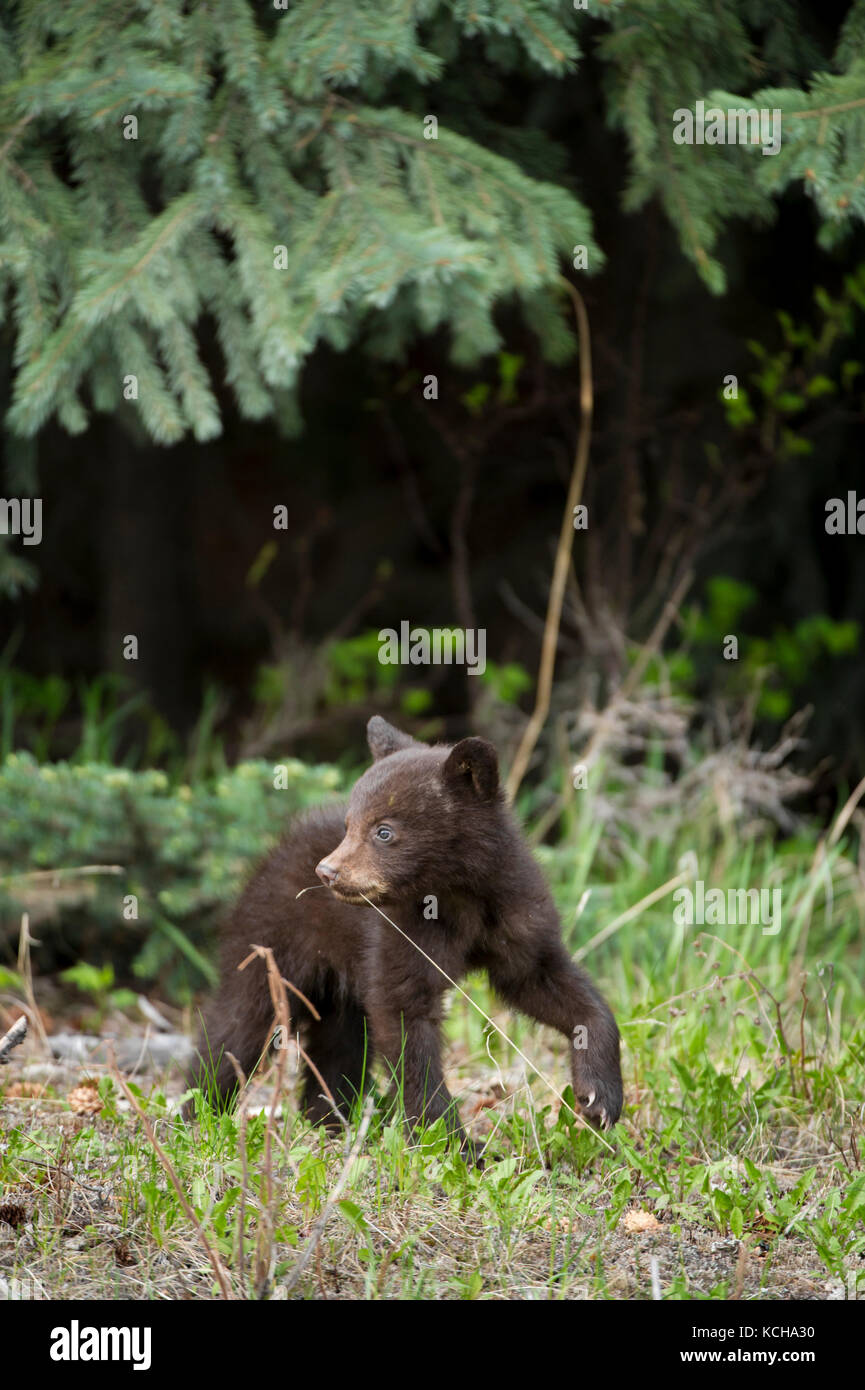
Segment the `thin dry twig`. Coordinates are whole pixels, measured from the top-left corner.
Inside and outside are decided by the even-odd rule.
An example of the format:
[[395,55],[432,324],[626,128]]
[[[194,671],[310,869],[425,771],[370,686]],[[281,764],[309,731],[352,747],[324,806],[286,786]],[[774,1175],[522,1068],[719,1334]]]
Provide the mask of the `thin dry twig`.
[[[274,1203],[273,1159],[274,1128],[285,1087],[286,1042],[292,1031],[286,990],[291,990],[310,1010],[317,1020],[320,1016],[306,996],[281,975],[272,948],[253,945],[250,954],[238,968],[244,968],[254,957],[263,959],[266,966],[269,990],[274,1010],[274,1023],[280,1034],[280,1044],[274,1065],[275,1083],[267,1118],[263,1162],[263,1187],[261,1207],[262,1214],[256,1251],[255,1289],[257,1298],[263,1296],[272,1275],[273,1234],[276,1224],[273,1213]],[[337,1118],[347,1127],[347,1122],[338,1108],[333,1094],[318,1069],[299,1044],[298,1051],[318,1081]]]
[[[289,1035],[287,1020],[284,1033],[278,1016],[280,1001],[279,989],[281,985],[289,990],[304,1003],[316,1021],[320,1021],[321,1015],[307,997],[289,981],[279,974],[271,948],[253,946],[250,955],[236,967],[243,970],[253,959],[260,958],[265,959],[268,971],[268,979],[272,1002],[274,1002],[276,1027],[280,1029],[280,1038],[281,1044]],[[298,1054],[309,1068],[321,1086],[323,1092],[341,1123],[346,1126],[348,1121],[339,1109],[336,1100],[318,1068],[297,1040],[296,1042]],[[275,1099],[271,1109],[276,1110]],[[311,891],[305,888],[302,893]],[[286,1020],[288,1018],[286,1001]]]
[[731,1300],[741,1300],[743,1292],[748,1265],[748,1250],[745,1242],[740,1241],[739,1245],[735,1275],[734,1289],[730,1296]]
[[249,1185],[247,1133],[248,1110],[247,1105],[248,1096],[245,1090],[247,1078],[235,1056],[230,1051],[226,1051],[225,1055],[234,1069],[238,1082],[238,1141],[241,1163],[242,1177],[237,1228],[237,1268],[240,1287],[243,1292],[247,1293],[246,1276],[245,1241],[246,1208]]
[[582,496],[589,455],[593,407],[593,394],[590,335],[588,318],[582,297],[570,281],[561,279],[573,299],[578,326],[580,373],[580,401],[581,417],[576,451],[555,558],[545,623],[534,710],[525,729],[507,778],[505,788],[508,799],[513,801],[524,776],[549,711],[557,643],[574,535],[573,514]]
[[850,796],[839,814],[828,838],[827,844],[830,848],[839,840],[865,790],[865,777],[863,777]]
[[256,1247],[254,1283],[256,1297],[261,1297],[268,1285],[272,1274],[274,1221],[273,1132],[283,1092],[286,1055],[285,1043],[290,1034],[290,1019],[286,984],[278,968],[272,948],[253,945],[251,955],[241,964],[242,969],[253,957],[260,957],[265,963],[269,990],[274,1012],[274,1022],[280,1033],[280,1045],[276,1050],[276,1059],[274,1063],[275,1083],[267,1118],[264,1146],[262,1178],[262,1197]]
[[29,913],[22,913],[17,964],[18,972],[22,979],[29,1012],[35,1029],[44,1048],[48,1050],[49,1046],[47,1037],[36,1002],[33,985],[30,946],[38,943],[30,936],[29,925]]
[[[320,1021],[321,1016],[309,999],[294,985],[279,974],[277,969],[278,977],[282,984],[304,1003],[316,1021]],[[249,955],[236,967],[239,971],[245,969],[251,961],[257,958],[267,958],[269,954],[272,960],[272,949],[258,946],[253,946]],[[268,970],[268,977],[272,1000],[276,1006],[277,1000],[274,996],[274,986]]]

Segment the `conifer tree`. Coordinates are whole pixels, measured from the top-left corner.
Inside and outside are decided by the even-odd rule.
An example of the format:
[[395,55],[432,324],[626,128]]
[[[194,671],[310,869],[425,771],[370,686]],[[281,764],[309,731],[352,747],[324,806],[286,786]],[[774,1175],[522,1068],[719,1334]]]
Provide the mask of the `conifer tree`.
[[[557,0],[316,0],[138,0],[130,5],[108,0],[17,0],[0,19],[0,298],[11,381],[7,426],[18,436],[32,437],[53,414],[72,433],[86,430],[90,411],[113,412],[131,400],[152,440],[211,439],[222,428],[212,374],[222,371],[243,418],[276,416],[286,429],[297,425],[296,390],[304,362],[320,342],[396,359],[415,336],[446,326],[455,363],[468,364],[499,346],[494,309],[515,298],[552,359],[565,359],[574,345],[556,285],[580,245],[591,272],[602,264],[589,209],[563,181],[544,176],[545,136],[526,130],[516,142],[489,117],[481,140],[448,123],[440,111],[467,51],[481,46],[490,72],[579,83],[583,49],[603,65],[608,120],[624,132],[630,163],[621,180],[627,209],[659,196],[688,256],[713,291],[723,289],[722,229],[730,216],[770,218],[778,195],[796,184],[815,200],[824,245],[833,245],[865,211],[865,0],[856,0],[828,57],[808,38],[807,7],[787,0],[735,0],[713,7],[673,0],[573,5]],[[672,142],[673,112],[697,101],[781,109],[784,135],[780,153],[767,159],[757,147],[696,148]]]

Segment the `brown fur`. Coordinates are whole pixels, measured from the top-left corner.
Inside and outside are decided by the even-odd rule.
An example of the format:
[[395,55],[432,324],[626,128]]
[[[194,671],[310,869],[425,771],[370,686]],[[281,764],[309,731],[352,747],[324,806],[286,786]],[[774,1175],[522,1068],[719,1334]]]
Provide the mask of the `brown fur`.
[[[347,810],[322,810],[303,817],[255,872],[224,931],[220,990],[209,1012],[201,1052],[216,1062],[216,1086],[225,1099],[234,1092],[236,1075],[224,1052],[231,1051],[248,1075],[266,1047],[274,1022],[263,962],[256,960],[240,973],[236,968],[254,943],[272,947],[282,975],[307,995],[322,1016],[319,1023],[292,997],[293,1020],[305,1048],[340,1104],[348,1105],[361,1088],[364,1069],[377,1053],[402,1083],[407,1118],[415,1124],[445,1116],[449,1128],[471,1152],[443,1078],[440,1031],[446,980],[358,894],[375,901],[455,981],[474,969],[484,969],[503,1001],[572,1040],[578,1025],[587,1029],[587,1047],[570,1047],[573,1087],[582,1111],[593,1123],[611,1127],[621,1114],[622,1098],[618,1031],[610,1010],[587,976],[572,963],[562,943],[558,916],[547,886],[502,796],[495,749],[481,738],[467,738],[452,747],[421,745],[375,716],[367,726],[374,762],[353,788]],[[304,1078],[303,1106],[313,1120],[328,1123],[334,1114],[310,1072]],[[296,897],[316,875],[330,887]],[[431,894],[437,901],[437,920],[423,914]]]

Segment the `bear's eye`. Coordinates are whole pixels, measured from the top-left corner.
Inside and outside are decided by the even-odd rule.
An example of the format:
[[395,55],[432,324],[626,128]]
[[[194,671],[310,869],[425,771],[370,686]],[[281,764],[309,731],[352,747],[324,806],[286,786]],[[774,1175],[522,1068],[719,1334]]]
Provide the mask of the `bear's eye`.
[[375,838],[381,841],[387,842],[393,839],[393,831],[388,825],[380,825],[375,832]]

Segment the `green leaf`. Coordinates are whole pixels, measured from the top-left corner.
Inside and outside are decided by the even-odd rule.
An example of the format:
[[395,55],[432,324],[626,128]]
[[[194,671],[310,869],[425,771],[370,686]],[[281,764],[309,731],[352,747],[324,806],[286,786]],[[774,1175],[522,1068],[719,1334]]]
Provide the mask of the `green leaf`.
[[818,374],[809,381],[806,387],[806,393],[808,397],[814,398],[837,393],[837,387],[834,381],[824,375]]
[[359,1205],[349,1200],[340,1200],[337,1204],[339,1210],[351,1228],[358,1234],[365,1234],[368,1229],[368,1224]]

